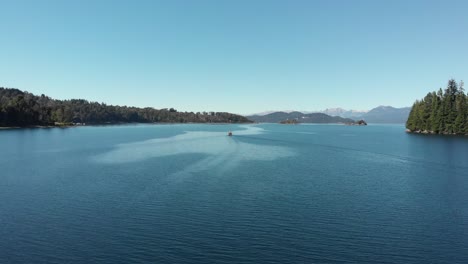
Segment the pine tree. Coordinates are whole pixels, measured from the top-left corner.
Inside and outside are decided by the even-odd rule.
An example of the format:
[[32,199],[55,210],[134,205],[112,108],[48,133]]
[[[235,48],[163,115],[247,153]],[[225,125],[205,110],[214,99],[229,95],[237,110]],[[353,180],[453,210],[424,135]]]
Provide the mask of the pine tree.
[[428,93],[424,99],[422,103],[421,111],[422,127],[423,130],[430,131],[431,129],[431,115],[432,111],[431,111],[433,96],[432,98],[432,93]]
[[456,104],[456,96],[458,92],[458,86],[455,80],[451,79],[448,83],[445,96],[446,98],[445,104],[446,128],[446,132],[450,133],[451,134],[455,132],[455,125],[454,127],[455,120],[457,116],[455,104]]
[[439,89],[437,93],[433,92],[426,95],[422,101],[418,100],[414,103],[407,121],[407,128],[413,131],[432,131],[435,133],[464,134],[468,134],[468,96],[466,95],[463,87],[464,85],[462,81],[458,85],[455,80],[452,79],[448,81],[447,87],[445,90]]
[[411,131],[415,131],[416,129],[415,117],[416,115],[416,106],[418,102],[417,100],[413,105],[412,107],[408,118],[406,124],[407,129],[409,129]]
[[438,113],[440,106],[440,99],[436,93],[437,92],[433,92],[432,95],[432,101],[430,119],[430,126],[429,130],[434,132],[437,133],[438,133],[438,123],[440,122]]
[[466,129],[467,124],[466,107],[467,107],[466,102],[466,98],[463,87],[463,82],[460,82],[460,87],[456,95],[456,104],[455,104],[457,116],[454,122],[454,128],[456,133],[460,134],[464,134]]

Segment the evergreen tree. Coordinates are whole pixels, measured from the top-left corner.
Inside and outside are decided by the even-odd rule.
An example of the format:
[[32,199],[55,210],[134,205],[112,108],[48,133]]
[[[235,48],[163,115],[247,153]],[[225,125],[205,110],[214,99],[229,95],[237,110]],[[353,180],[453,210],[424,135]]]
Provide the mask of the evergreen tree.
[[455,106],[457,115],[454,122],[454,128],[457,134],[464,134],[466,130],[467,122],[468,122],[466,114],[467,112],[466,107],[467,109],[467,99],[465,95],[463,86],[463,82],[461,82],[460,85],[458,92],[456,95],[456,102]]
[[445,95],[445,111],[446,120],[445,118],[446,128],[446,132],[451,134],[455,132],[455,130],[454,123],[457,115],[455,106],[456,96],[457,92],[458,94],[458,90],[457,83],[452,78],[448,83]]
[[415,120],[416,118],[416,111],[417,100],[413,105],[409,114],[409,116],[406,123],[406,128],[412,131],[415,131],[417,128]]
[[439,119],[440,117],[438,114],[438,113],[440,106],[440,99],[436,93],[437,92],[433,92],[432,95],[432,99],[430,119],[429,120],[430,126],[428,130],[438,133],[438,125],[440,121]]
[[447,87],[443,92],[441,88],[437,93],[433,92],[426,95],[422,101],[418,100],[414,103],[407,121],[407,128],[412,131],[431,131],[435,133],[462,134],[468,134],[468,96],[465,94],[463,82],[458,83],[452,79],[448,81]]
[[142,123],[155,122],[170,122],[227,123],[252,122],[243,116],[222,112],[213,112],[196,115],[194,113],[180,112],[173,108],[167,109],[141,108],[122,106],[114,106],[103,103],[91,102],[82,99],[62,100],[54,100],[44,95],[38,96],[15,89],[0,88],[0,126],[21,126],[44,125],[54,125],[55,122],[62,123],[83,123],[96,124],[119,123],[138,122]]

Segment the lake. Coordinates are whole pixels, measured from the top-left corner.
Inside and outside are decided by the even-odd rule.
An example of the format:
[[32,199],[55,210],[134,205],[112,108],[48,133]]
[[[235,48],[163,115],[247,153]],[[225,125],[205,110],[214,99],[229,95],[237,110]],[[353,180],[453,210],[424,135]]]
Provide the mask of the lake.
[[[403,125],[344,126],[340,125],[212,125],[184,124],[180,125],[134,125],[41,129],[0,130],[0,263],[323,263],[468,263],[468,137],[405,134]],[[231,129],[234,137],[226,136]]]

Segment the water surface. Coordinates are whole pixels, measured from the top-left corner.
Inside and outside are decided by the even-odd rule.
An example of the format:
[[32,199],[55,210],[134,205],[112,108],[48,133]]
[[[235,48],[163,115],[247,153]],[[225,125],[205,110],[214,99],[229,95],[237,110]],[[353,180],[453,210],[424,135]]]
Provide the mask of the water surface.
[[[468,137],[428,136],[406,134],[402,125],[372,125],[365,127],[330,125],[286,125],[264,124],[251,126],[225,125],[138,125],[44,129],[0,130],[0,263],[7,263],[252,263],[468,263]],[[235,133],[233,137],[225,136],[230,129]]]

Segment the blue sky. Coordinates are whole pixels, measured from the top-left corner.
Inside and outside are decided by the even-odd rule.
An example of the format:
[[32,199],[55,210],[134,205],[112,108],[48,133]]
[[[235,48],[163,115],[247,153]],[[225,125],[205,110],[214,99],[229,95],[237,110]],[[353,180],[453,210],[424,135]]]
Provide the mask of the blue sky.
[[182,111],[227,111],[246,114],[270,110],[317,110],[332,107],[341,107],[351,109],[369,109],[379,105],[408,106],[427,93],[445,85],[449,78],[468,80],[468,1],[352,1],[338,0],[316,1],[256,1],[252,0],[220,1],[189,0],[147,1],[4,1],[0,0],[0,86],[16,88],[61,99],[80,98],[112,104],[153,107],[158,108],[173,107]]

